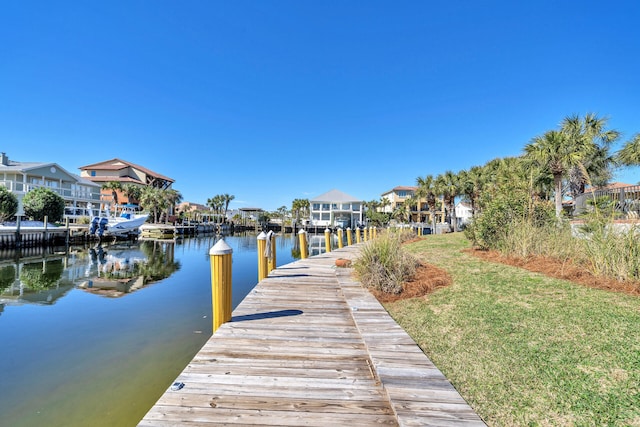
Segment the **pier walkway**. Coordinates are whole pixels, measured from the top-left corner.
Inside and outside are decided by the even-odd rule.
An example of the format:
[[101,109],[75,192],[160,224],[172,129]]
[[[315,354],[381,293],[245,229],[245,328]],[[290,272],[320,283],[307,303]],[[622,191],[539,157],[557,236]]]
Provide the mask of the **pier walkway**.
[[232,321],[222,325],[177,378],[185,386],[178,390],[168,389],[138,426],[163,426],[186,425],[198,426],[243,425],[278,426],[361,426],[374,425],[427,426],[485,426],[483,422],[407,334],[387,313],[378,301],[351,276],[351,269],[335,268],[336,258],[356,258],[359,249],[357,244],[278,267],[258,284],[234,311]]

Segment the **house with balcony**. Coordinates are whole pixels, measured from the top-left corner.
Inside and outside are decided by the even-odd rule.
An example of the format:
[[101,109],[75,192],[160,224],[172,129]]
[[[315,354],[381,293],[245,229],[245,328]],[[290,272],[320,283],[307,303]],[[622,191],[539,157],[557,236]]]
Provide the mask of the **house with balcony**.
[[38,187],[45,187],[59,194],[65,202],[65,217],[69,218],[72,223],[81,217],[90,217],[98,214],[101,186],[78,175],[69,172],[56,163],[46,162],[26,162],[11,160],[3,151],[0,155],[0,184],[17,196],[19,204],[18,215],[23,216],[24,212],[22,200],[25,194]]
[[364,210],[364,201],[335,189],[309,200],[310,204],[310,220],[309,225],[316,227],[329,227],[354,228],[365,223]]
[[[152,187],[164,190],[170,189],[172,185],[175,181],[171,178],[165,176],[144,167],[118,158],[104,161],[80,167],[81,177],[102,186],[107,183],[112,182],[118,182],[123,186],[127,184],[131,184],[141,187]],[[103,206],[114,203],[112,190],[102,189],[101,199]],[[122,191],[116,191],[116,196],[118,200],[118,204],[138,202],[128,198]]]
[[430,222],[430,215],[429,208],[424,198],[415,201],[415,194],[418,188],[413,186],[397,186],[386,192],[381,194],[381,200],[386,202],[381,208],[383,213],[391,213],[411,202],[411,204],[406,211],[407,215],[404,217],[402,222]]

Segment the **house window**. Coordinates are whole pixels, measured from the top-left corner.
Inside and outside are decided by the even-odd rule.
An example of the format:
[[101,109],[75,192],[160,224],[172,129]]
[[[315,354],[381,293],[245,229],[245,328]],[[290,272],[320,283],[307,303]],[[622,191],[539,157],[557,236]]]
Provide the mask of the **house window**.
[[338,205],[335,203],[333,203],[332,206],[332,210],[338,210]]
[[312,210],[317,211],[321,210],[320,209],[320,204],[318,203],[314,203],[312,207]]
[[329,210],[329,206],[331,206],[327,203],[323,204],[322,205],[322,210]]
[[328,213],[322,213],[322,216],[321,217],[323,221],[329,221],[330,219],[330,213],[326,212]]
[[342,210],[350,210],[350,204],[348,203],[344,203],[346,204],[342,204],[341,207]]
[[94,177],[96,176],[96,171],[94,170],[93,169],[90,173],[91,176]]
[[398,192],[398,196],[402,198],[410,197],[412,194],[412,192],[411,191],[401,190],[399,191]]
[[352,206],[352,210],[358,212],[356,211],[360,211],[360,204],[358,203],[353,203]]

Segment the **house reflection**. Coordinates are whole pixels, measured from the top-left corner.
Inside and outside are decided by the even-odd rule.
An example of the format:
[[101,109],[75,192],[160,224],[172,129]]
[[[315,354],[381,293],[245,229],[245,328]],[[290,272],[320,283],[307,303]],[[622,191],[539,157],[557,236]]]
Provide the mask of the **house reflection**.
[[52,304],[75,288],[106,297],[120,297],[142,288],[147,285],[168,277],[180,268],[180,264],[174,260],[174,242],[136,242],[126,244],[100,245],[88,248],[74,248],[64,253],[50,253],[44,248],[40,254],[22,258],[19,253],[8,260],[0,261],[0,306],[27,304]]

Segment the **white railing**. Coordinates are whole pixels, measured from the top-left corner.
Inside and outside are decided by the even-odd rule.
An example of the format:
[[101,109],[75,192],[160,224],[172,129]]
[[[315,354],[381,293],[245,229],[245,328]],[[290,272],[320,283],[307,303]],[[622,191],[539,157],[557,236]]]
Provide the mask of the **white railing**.
[[9,180],[0,180],[0,185],[3,186],[13,193],[26,193],[36,188],[43,187],[51,190],[58,194],[66,200],[74,200],[91,201],[100,202],[100,192],[94,193],[86,189],[76,189],[55,187],[39,184],[17,182]]
[[609,197],[614,204],[616,211],[623,213],[631,217],[638,217],[640,214],[640,185],[635,185],[612,189],[604,189],[589,191],[576,197],[575,209],[575,213],[579,214],[585,211],[589,200],[597,199],[603,197]]

